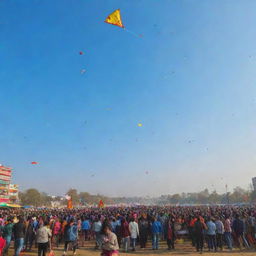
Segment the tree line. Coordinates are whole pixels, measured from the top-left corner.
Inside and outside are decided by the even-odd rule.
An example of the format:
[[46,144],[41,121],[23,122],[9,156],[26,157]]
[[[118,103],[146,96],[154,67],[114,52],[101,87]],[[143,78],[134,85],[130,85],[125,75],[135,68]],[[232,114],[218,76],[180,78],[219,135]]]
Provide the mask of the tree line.
[[[102,195],[93,195],[87,192],[79,192],[75,189],[70,189],[66,194],[72,197],[73,205],[77,206],[78,205],[83,206],[95,204],[98,204],[101,199],[106,204],[129,204],[136,203],[148,205],[182,204],[224,204],[245,203],[249,203],[256,202],[256,191],[252,190],[247,190],[240,187],[236,187],[230,192],[220,194],[215,191],[210,192],[207,188],[199,192],[191,193],[186,193],[167,195],[162,195],[162,196],[153,198],[149,197],[109,197]],[[63,206],[67,204],[67,200],[64,198],[59,196],[55,197],[52,197],[43,192],[39,192],[36,188],[31,188],[19,193],[19,200],[22,205],[45,206],[51,206],[53,202],[57,202]]]

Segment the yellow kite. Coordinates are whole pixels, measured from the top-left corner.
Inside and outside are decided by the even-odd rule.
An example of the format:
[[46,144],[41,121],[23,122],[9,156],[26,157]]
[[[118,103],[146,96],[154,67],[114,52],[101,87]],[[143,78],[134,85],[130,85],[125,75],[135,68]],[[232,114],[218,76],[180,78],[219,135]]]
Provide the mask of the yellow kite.
[[124,24],[123,26],[120,12],[120,9],[118,9],[116,10],[108,16],[105,20],[105,22],[113,25],[120,26],[118,27],[124,28]]

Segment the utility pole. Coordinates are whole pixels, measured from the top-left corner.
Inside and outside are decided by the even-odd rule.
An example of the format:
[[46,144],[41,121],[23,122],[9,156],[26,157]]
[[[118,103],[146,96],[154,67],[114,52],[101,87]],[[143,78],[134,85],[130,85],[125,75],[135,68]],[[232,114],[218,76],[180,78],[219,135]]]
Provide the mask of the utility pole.
[[228,189],[228,185],[226,183],[225,187],[226,191],[226,201],[229,206],[229,200]]

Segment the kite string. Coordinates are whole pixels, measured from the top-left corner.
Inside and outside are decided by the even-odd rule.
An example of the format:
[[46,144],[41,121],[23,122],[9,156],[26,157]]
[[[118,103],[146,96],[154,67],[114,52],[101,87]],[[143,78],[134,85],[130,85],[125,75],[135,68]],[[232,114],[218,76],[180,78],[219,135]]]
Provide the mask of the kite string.
[[124,27],[124,30],[137,37],[139,37],[141,36],[135,33],[136,32],[131,31]]

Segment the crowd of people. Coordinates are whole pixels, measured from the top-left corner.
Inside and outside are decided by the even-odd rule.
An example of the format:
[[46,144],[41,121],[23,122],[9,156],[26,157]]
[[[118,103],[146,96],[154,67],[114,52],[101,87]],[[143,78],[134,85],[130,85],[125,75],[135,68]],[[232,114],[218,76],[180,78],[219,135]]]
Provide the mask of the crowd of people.
[[102,209],[98,208],[58,209],[36,209],[0,210],[0,229],[1,233],[0,242],[0,255],[7,255],[11,242],[14,241],[14,246],[15,256],[19,256],[22,251],[31,251],[32,247],[36,246],[38,251],[38,256],[45,256],[48,251],[53,254],[54,249],[63,247],[63,255],[66,255],[70,248],[75,256],[78,247],[81,248],[88,245],[87,241],[95,239],[95,249],[100,250],[101,256],[114,256],[118,255],[119,251],[127,252],[130,250],[135,251],[139,247],[142,249],[149,248],[155,250],[159,250],[159,241],[164,241],[167,250],[174,250],[176,241],[190,240],[192,244],[198,252],[203,252],[203,250],[216,251],[226,249],[231,250],[235,247],[239,248],[256,249],[256,208],[252,206],[241,207],[231,206],[170,206],[166,207],[154,206],[138,206],[134,207],[107,207]]

